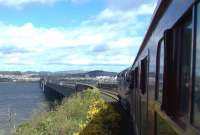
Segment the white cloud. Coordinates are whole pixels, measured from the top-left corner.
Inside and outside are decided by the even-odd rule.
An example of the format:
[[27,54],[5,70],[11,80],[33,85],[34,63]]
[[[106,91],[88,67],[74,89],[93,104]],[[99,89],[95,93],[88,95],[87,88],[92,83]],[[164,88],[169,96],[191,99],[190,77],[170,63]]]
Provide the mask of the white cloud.
[[71,64],[75,65],[82,64],[91,64],[92,62],[92,60],[88,57],[84,55],[78,54],[72,54],[74,53],[71,54],[63,59],[64,60],[59,61],[59,60],[57,61],[61,64]]
[[2,63],[10,65],[31,65],[35,64],[34,60],[33,62],[32,59],[24,57],[22,54],[18,53],[12,53],[14,54],[9,54],[4,56],[4,59],[0,60],[2,61]]
[[[12,46],[16,48],[14,53],[10,53],[10,51],[4,50],[4,52],[0,50],[0,59],[4,64],[23,65],[33,65],[40,64],[38,65],[53,64],[70,64],[74,65],[83,64],[128,64],[130,65],[134,59],[135,53],[139,47],[142,41],[144,33],[143,34],[139,34],[146,29],[147,25],[145,21],[141,21],[140,18],[141,15],[148,15],[152,14],[154,7],[150,4],[142,4],[137,8],[129,10],[115,10],[108,7],[102,11],[97,15],[89,19],[82,22],[81,25],[73,28],[61,28],[57,27],[51,28],[36,27],[31,23],[27,23],[23,25],[19,26],[12,25],[0,23],[0,48],[6,46]],[[29,0],[23,0],[24,4]],[[43,4],[48,1],[43,0]],[[56,2],[58,0],[52,0],[52,2]],[[0,3],[4,0],[0,0]],[[145,20],[151,20],[149,18]],[[7,48],[3,48],[1,49],[9,49]],[[40,0],[35,0],[36,2]]]
[[139,7],[138,12],[139,15],[145,15],[143,14],[151,15],[154,11],[156,7],[156,3],[151,3],[153,4],[144,4]]
[[108,42],[108,46],[111,48],[123,48],[130,47],[135,45],[136,47],[140,45],[143,38],[141,37],[126,37],[116,40],[112,41],[114,40],[112,40]]
[[129,10],[136,9],[142,5],[145,4],[150,4],[155,3],[158,1],[156,0],[122,0],[124,1],[120,0],[106,0],[108,8],[109,8],[113,10],[122,10],[124,11]]
[[[66,57],[61,58],[60,56],[61,60],[56,60],[64,64],[91,64],[95,63],[102,64],[129,64],[126,62],[130,62],[130,59],[122,61],[118,60],[112,61],[112,56],[109,58],[103,57],[105,53],[103,51],[100,57],[96,54],[99,52],[95,52],[94,56],[89,56],[91,55],[86,53],[83,51],[88,51],[88,53],[92,53],[92,48],[103,45],[107,45],[108,47],[107,49],[109,53],[111,53],[118,48],[125,48],[133,46],[139,46],[142,39],[141,37],[120,36],[118,29],[111,29],[107,26],[89,26],[79,27],[73,30],[57,28],[38,28],[34,26],[30,23],[28,23],[21,26],[5,25],[0,25],[0,47],[7,49],[5,46],[9,46],[19,48],[15,50],[20,52],[15,52],[6,54],[5,50],[3,58],[5,64],[28,64],[28,65],[36,63],[45,63],[46,59],[50,60],[61,54],[66,54]],[[115,55],[115,58],[123,58],[119,52],[120,57]],[[19,49],[27,50],[27,52],[21,51]],[[131,57],[128,54],[127,57]]]
[[87,28],[71,30],[65,30],[58,28],[37,28],[30,23],[28,23],[21,26],[6,25],[0,26],[0,31],[1,29],[0,36],[0,46],[9,45],[13,45],[20,48],[24,48],[28,50],[32,50],[32,51],[44,48],[51,48],[68,47],[89,45],[94,44],[98,44],[102,42],[104,36],[91,28]]
[[107,21],[109,20],[111,22],[121,21],[125,21],[136,18],[140,15],[151,15],[153,13],[156,6],[156,4],[155,3],[151,3],[149,4],[143,4],[137,7],[136,9],[132,9],[127,11],[117,10],[118,11],[114,10],[113,10],[109,8],[107,8],[100,13],[97,18],[98,21]]

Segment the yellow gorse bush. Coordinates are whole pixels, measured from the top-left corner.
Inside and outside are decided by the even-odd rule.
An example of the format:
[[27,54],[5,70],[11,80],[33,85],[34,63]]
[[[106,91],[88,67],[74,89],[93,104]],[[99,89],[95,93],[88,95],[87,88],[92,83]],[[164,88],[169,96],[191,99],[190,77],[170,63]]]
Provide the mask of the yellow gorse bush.
[[72,135],[104,135],[108,134],[111,135],[115,135],[119,134],[119,126],[120,116],[119,114],[114,108],[111,104],[107,103],[102,99],[98,99],[98,100],[92,102],[88,109],[85,123],[82,123],[78,126],[80,126],[81,131],[75,133]]
[[94,103],[89,106],[89,109],[87,113],[87,119],[90,120],[94,118],[96,114],[97,115],[102,109],[106,109],[108,106],[103,100],[99,99],[99,100],[94,102]]

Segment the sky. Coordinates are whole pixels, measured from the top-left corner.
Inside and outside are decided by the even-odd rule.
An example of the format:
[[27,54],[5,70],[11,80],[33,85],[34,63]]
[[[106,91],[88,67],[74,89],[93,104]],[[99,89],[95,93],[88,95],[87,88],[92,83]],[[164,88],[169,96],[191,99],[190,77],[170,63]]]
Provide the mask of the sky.
[[128,67],[132,64],[146,32],[151,20],[151,18],[157,4],[157,0],[77,0],[0,0],[0,70],[5,71],[55,71],[78,70],[83,70],[87,71],[92,70],[120,71]]

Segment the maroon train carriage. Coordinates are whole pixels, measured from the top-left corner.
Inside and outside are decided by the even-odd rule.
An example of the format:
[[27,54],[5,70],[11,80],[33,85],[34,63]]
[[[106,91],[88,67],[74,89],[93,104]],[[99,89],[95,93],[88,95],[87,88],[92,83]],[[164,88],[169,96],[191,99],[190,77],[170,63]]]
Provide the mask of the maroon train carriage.
[[133,119],[136,131],[138,135],[200,135],[200,0],[160,0],[157,7],[148,30],[145,36],[136,58],[131,67],[123,71],[118,75],[119,93],[122,99],[123,105],[130,105],[129,110]]

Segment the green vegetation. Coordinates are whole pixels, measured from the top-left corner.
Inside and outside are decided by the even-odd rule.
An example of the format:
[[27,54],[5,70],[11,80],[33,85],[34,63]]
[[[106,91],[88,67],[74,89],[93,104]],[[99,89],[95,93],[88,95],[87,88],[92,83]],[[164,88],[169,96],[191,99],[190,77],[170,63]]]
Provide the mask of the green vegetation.
[[0,135],[5,135],[4,131],[2,130],[0,130]]
[[119,126],[120,116],[111,104],[109,104],[102,100],[100,94],[97,90],[86,90],[77,94],[65,99],[64,99],[62,104],[56,107],[54,111],[46,112],[41,112],[34,115],[32,120],[28,122],[21,124],[12,135],[119,135]]

